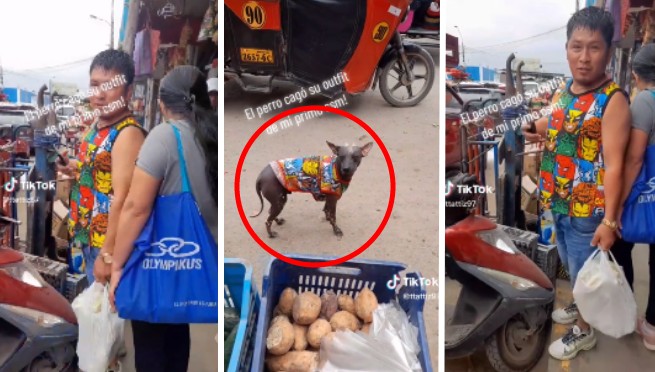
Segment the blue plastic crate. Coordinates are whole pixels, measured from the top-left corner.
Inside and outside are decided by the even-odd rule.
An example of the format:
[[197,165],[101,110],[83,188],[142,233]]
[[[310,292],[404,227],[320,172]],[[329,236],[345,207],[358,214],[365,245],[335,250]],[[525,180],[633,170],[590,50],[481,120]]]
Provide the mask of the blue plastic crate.
[[260,300],[255,287],[252,282],[252,268],[243,261],[238,259],[228,259],[224,259],[225,282],[224,293],[225,307],[236,308],[240,313],[240,319],[236,338],[233,350],[227,371],[232,372],[236,372],[249,371],[252,364],[255,340],[255,334],[260,305]]
[[[374,292],[381,304],[396,299],[409,316],[410,322],[418,328],[421,351],[418,356],[424,372],[432,372],[423,314],[426,293],[423,285],[403,286],[393,279],[400,278],[399,273],[406,269],[405,265],[396,262],[365,260],[354,260],[335,266],[320,268],[307,268],[289,264],[274,258],[269,264],[263,279],[261,304],[256,336],[255,349],[251,372],[265,372],[266,337],[274,308],[282,291],[287,287],[292,287],[300,293],[310,290],[320,296],[330,288],[338,295],[344,293],[353,296],[366,286]],[[336,259],[337,257],[298,255],[289,255],[289,257],[304,261],[322,262]],[[406,278],[420,279],[419,273],[405,273]],[[390,289],[388,284],[398,285]]]

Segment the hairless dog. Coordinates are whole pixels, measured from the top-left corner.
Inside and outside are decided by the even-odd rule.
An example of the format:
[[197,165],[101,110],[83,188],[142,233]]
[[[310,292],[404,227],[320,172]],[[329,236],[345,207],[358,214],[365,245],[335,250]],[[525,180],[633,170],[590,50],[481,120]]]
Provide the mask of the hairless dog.
[[361,147],[353,145],[337,146],[331,143],[327,142],[334,155],[313,156],[298,158],[290,158],[270,162],[261,172],[256,181],[256,190],[260,200],[261,206],[259,213],[250,217],[257,217],[262,213],[264,205],[262,196],[268,200],[271,205],[266,223],[267,232],[270,238],[275,238],[278,234],[271,230],[273,220],[279,225],[285,223],[284,219],[278,217],[282,211],[287,200],[287,195],[293,192],[302,192],[311,193],[316,201],[325,201],[323,210],[326,218],[331,224],[335,235],[339,238],[343,236],[343,231],[336,225],[336,210],[337,202],[347,188],[363,157],[367,156],[373,145],[372,141]]

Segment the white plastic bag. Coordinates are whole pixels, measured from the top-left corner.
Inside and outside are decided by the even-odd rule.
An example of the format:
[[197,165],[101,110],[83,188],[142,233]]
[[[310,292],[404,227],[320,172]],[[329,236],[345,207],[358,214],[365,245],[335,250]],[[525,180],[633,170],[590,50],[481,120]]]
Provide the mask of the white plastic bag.
[[72,306],[78,321],[79,336],[77,346],[78,365],[81,371],[88,372],[105,372],[107,368],[116,355],[120,346],[123,342],[124,320],[119,318],[117,313],[111,312],[108,287],[102,284],[95,282],[74,299]]
[[[621,337],[634,332],[637,316],[637,307],[633,293],[622,269],[616,262],[611,252],[604,252],[597,249],[587,260],[579,272],[573,291],[573,296],[580,313],[585,321],[602,333],[615,338]],[[610,255],[613,261],[608,260]]]
[[362,332],[338,331],[331,337],[327,337],[322,340],[320,350],[320,372],[378,372],[383,371],[406,372],[419,372],[423,370],[416,355],[421,351],[417,340],[418,336],[418,329],[409,322],[406,314],[396,303],[391,304],[380,304],[373,314],[373,322],[368,335]]

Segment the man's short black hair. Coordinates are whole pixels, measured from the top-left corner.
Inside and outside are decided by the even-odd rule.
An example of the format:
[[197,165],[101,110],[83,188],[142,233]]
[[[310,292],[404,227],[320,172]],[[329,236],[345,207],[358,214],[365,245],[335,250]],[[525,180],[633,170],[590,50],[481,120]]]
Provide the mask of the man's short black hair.
[[598,31],[600,32],[608,49],[611,45],[614,33],[614,22],[610,13],[600,8],[594,6],[590,6],[582,9],[575,13],[569,20],[567,26],[567,42],[569,41],[573,32],[578,29],[586,29],[592,31]]
[[134,64],[131,56],[123,51],[111,49],[101,52],[95,56],[91,64],[89,72],[91,73],[95,68],[101,68],[105,70],[114,70],[124,75],[126,80],[126,85],[130,85],[133,83],[135,72]]

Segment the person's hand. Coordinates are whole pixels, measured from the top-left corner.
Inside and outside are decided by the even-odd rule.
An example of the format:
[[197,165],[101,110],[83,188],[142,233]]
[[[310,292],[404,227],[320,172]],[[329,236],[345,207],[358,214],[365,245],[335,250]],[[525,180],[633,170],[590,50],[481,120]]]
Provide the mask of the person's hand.
[[521,126],[521,130],[524,137],[526,138],[527,142],[541,142],[542,138],[540,134],[530,132],[531,127],[531,123],[523,123]]
[[69,161],[68,157],[67,156],[67,152],[65,152],[62,156],[64,160],[63,163],[61,159],[59,159],[55,162],[57,171],[64,174],[68,176],[74,176],[76,171],[77,171],[77,166],[76,161],[74,162]]
[[106,264],[101,256],[102,250],[100,254],[96,259],[94,263],[93,271],[93,275],[95,280],[102,284],[106,284],[109,280],[111,276],[111,264]]
[[109,297],[110,303],[112,307],[112,311],[116,313],[115,302],[115,292],[121,277],[122,271],[123,270],[113,270],[111,273],[110,285],[109,292]]
[[592,240],[591,246],[597,247],[603,251],[609,251],[612,247],[617,237],[616,232],[611,230],[607,225],[602,224],[597,227]]

